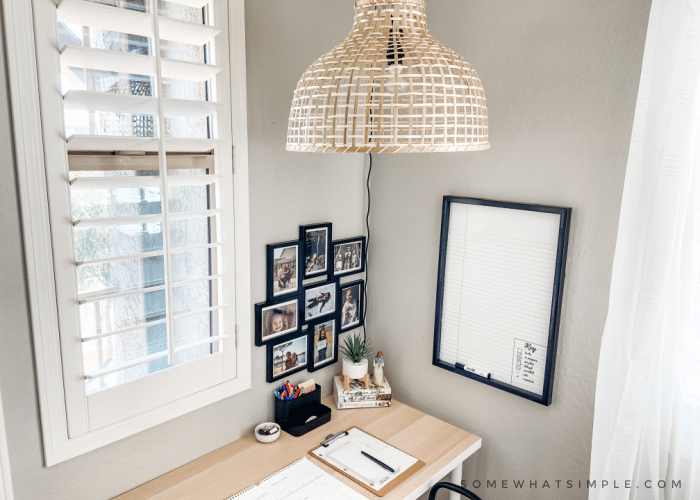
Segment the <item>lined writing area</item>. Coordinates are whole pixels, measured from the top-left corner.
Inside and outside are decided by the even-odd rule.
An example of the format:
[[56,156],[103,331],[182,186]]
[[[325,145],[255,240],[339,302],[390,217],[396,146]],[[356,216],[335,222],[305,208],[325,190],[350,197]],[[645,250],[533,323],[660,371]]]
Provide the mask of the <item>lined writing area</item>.
[[469,368],[490,374],[492,379],[542,396],[544,388],[546,357],[549,337],[561,215],[556,214],[459,203],[451,203],[446,254],[440,342],[440,360],[453,365],[459,363]]

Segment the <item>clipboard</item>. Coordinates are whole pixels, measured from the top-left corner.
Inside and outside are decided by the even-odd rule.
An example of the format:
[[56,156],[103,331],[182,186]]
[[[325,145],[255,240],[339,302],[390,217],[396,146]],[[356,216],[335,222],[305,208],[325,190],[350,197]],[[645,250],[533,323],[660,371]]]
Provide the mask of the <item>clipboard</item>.
[[[368,433],[356,427],[352,427],[347,432],[347,436],[338,439],[327,447],[319,446],[309,451],[310,454],[344,476],[377,496],[382,497],[386,495],[416,472],[425,466],[424,462],[396,448]],[[395,470],[393,474],[385,470],[360,454],[365,450]]]

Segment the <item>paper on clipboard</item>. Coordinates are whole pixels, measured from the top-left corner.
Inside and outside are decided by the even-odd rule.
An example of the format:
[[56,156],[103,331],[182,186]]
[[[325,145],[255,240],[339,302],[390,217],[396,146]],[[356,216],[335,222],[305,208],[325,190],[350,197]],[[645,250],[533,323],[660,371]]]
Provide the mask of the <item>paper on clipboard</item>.
[[[370,435],[356,428],[349,430],[347,436],[337,439],[326,448],[322,447],[312,451],[314,455],[343,471],[373,491],[378,492],[387,486],[417,463],[417,459]],[[390,472],[363,455],[362,451],[367,452],[393,469],[394,473]]]

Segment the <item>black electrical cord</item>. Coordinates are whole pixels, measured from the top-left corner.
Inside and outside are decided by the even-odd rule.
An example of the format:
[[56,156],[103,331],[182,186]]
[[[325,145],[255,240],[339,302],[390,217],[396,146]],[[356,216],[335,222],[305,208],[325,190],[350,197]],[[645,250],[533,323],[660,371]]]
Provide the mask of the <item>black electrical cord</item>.
[[365,260],[365,275],[364,298],[364,305],[362,317],[363,321],[363,327],[364,339],[366,342],[367,336],[366,318],[368,307],[368,291],[369,275],[368,260],[370,241],[370,220],[371,198],[371,192],[370,183],[373,163],[372,154],[368,152],[369,158],[369,166],[366,183],[367,193],[367,201],[366,224],[367,235],[364,258]]

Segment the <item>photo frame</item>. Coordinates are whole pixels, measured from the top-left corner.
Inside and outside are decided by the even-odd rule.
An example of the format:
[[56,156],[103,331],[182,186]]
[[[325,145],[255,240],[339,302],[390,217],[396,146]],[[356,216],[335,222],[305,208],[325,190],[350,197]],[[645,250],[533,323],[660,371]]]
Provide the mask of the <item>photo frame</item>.
[[272,383],[281,379],[285,379],[293,374],[308,368],[308,334],[303,334],[298,336],[286,339],[278,340],[267,344],[267,382]]
[[268,301],[280,300],[282,298],[299,294],[302,289],[300,275],[301,241],[291,241],[289,242],[267,245],[267,297]]
[[[340,284],[338,296],[339,308],[338,320],[340,332],[343,333],[363,326],[364,322],[364,300],[365,284],[364,280],[359,280],[347,283]],[[346,296],[349,291],[352,297]]]
[[351,238],[332,242],[332,255],[333,279],[343,277],[365,272],[366,237],[362,236],[361,237]]
[[273,340],[285,339],[293,336],[301,330],[302,320],[300,308],[300,296],[298,294],[296,297],[277,302],[270,302],[260,303],[255,305],[255,345],[259,347],[264,345]]
[[300,226],[300,241],[302,257],[301,263],[302,281],[313,278],[323,277],[330,278],[332,274],[330,259],[330,250],[332,243],[332,223],[322,223],[319,224]]
[[308,354],[309,358],[308,371],[312,372],[333,364],[338,361],[339,327],[339,322],[337,316],[322,319],[309,325],[308,338]]
[[328,316],[332,316],[336,314],[338,310],[338,281],[327,281],[304,288],[304,292],[302,300],[303,314],[303,322],[307,324]]

